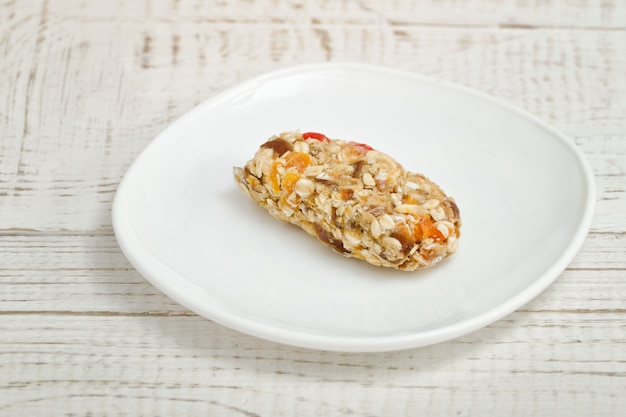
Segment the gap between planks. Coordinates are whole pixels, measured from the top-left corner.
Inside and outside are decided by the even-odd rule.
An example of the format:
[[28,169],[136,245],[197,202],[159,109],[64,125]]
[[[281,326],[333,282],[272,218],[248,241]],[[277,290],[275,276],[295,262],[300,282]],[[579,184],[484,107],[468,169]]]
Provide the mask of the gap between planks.
[[106,311],[80,311],[62,310],[58,311],[50,310],[29,310],[1,311],[0,309],[0,316],[25,315],[63,316],[99,317],[198,317],[198,314],[190,311],[184,311],[170,312],[166,311],[158,312],[128,312]]
[[24,228],[10,228],[8,229],[0,229],[0,237],[114,237],[115,235],[112,229],[92,230],[88,231],[70,230],[48,231]]

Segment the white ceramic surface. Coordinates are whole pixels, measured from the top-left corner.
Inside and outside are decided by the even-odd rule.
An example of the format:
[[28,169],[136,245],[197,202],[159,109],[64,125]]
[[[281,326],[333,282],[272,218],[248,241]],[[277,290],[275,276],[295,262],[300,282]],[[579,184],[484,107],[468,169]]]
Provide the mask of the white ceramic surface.
[[[113,225],[120,246],[137,270],[163,292],[195,312],[233,329],[277,342],[319,349],[347,351],[378,351],[404,349],[441,342],[478,329],[514,311],[545,289],[565,268],[582,244],[591,222],[595,196],[594,178],[580,151],[567,138],[533,116],[480,92],[411,73],[368,65],[323,63],[289,68],[251,79],[206,101],[171,125],[145,149],[128,171],[118,189],[113,206]],[[370,266],[364,262],[339,256],[299,229],[274,219],[239,190],[232,177],[232,166],[242,166],[268,137],[285,130],[320,131],[331,137],[363,142],[393,156],[408,169],[426,174],[457,200],[463,223],[458,253],[432,269],[408,273]]]

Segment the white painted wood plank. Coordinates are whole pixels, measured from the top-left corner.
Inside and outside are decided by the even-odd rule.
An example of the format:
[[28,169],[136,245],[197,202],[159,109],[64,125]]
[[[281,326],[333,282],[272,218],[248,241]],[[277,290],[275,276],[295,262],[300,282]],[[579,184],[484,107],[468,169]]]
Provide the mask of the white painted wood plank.
[[510,0],[338,0],[311,1],[291,0],[259,0],[242,2],[234,0],[218,1],[189,0],[126,2],[118,1],[110,5],[79,0],[49,2],[47,9],[51,13],[60,13],[86,20],[129,19],[142,20],[146,17],[167,21],[187,20],[210,23],[234,23],[252,25],[256,24],[296,22],[300,24],[308,24],[323,20],[336,24],[348,24],[375,25],[384,23],[461,26],[599,28],[606,30],[626,27],[626,5],[618,1],[589,0],[585,1],[537,0],[518,1]]
[[614,416],[626,405],[623,390],[626,379],[626,356],[623,342],[612,338],[616,326],[625,326],[616,315],[611,322],[577,318],[578,326],[563,326],[563,319],[529,323],[515,316],[470,336],[436,346],[401,352],[373,354],[343,354],[297,349],[257,340],[228,330],[196,317],[88,317],[30,316],[0,316],[0,342],[4,348],[0,358],[0,390],[7,395],[0,400],[0,411],[5,415],[43,415],[53,409],[56,415],[192,415],[200,411],[233,415],[357,415],[361,416],[412,415],[418,412],[440,415],[577,415]]
[[0,237],[0,285],[4,289],[0,293],[0,311],[30,312],[43,311],[67,314],[92,314],[125,315],[142,314],[165,315],[193,315],[189,311],[162,294],[138,274],[122,254],[113,236],[17,236]]

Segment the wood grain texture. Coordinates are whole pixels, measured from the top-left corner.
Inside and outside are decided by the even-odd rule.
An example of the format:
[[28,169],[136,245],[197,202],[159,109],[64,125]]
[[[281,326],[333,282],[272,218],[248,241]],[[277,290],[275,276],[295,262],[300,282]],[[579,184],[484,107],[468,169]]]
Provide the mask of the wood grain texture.
[[[0,416],[164,416],[169,415],[314,416],[491,415],[618,416],[626,406],[626,123],[626,2],[606,0],[566,1],[554,0],[337,0],[163,0],[92,2],[85,0],[4,0],[0,4]],[[133,269],[119,249],[112,233],[110,214],[112,198],[121,178],[134,159],[162,129],[197,103],[242,80],[268,70],[315,61],[352,61],[385,65],[439,77],[490,93],[538,115],[570,136],[589,160],[598,185],[597,206],[590,235],[568,269],[544,293],[511,315],[475,333],[435,346],[393,353],[359,354],[322,352],[279,345],[234,332],[195,315],[156,290]]]
[[585,415],[617,415],[623,408],[624,344],[614,342],[609,320],[604,326],[583,316],[578,326],[563,326],[568,320],[567,314],[559,320],[517,313],[471,336],[433,347],[403,352],[371,354],[342,354],[294,349],[244,336],[195,317],[131,317],[124,320],[114,317],[38,316],[0,317],[1,339],[4,347],[0,362],[3,371],[2,392],[8,396],[0,408],[4,415],[49,415],[50,410],[85,415],[190,415],[209,412],[221,415],[347,415],[366,416],[411,415],[422,412],[442,415],[534,415],[538,414],[569,415],[585,410]]

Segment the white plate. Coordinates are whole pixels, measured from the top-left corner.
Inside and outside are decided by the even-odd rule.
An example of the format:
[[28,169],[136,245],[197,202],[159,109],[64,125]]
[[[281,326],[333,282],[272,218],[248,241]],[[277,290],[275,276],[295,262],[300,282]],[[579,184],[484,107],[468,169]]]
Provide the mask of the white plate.
[[[533,116],[480,92],[411,73],[366,65],[322,63],[285,69],[249,80],[202,103],[161,133],[134,162],[120,185],[113,205],[113,224],[119,244],[136,269],[164,293],[199,314],[231,328],[266,339],[304,347],[344,351],[383,351],[417,347],[454,338],[489,324],[522,306],[546,288],[565,268],[582,244],[590,224],[594,203],[594,178],[580,151],[567,138]],[[271,134],[297,129],[322,132],[331,137],[364,142],[393,156],[408,169],[426,174],[457,200],[463,223],[458,253],[432,269],[410,273],[376,267],[337,255],[298,228],[276,220],[239,191],[232,177],[232,166],[242,166]]]

